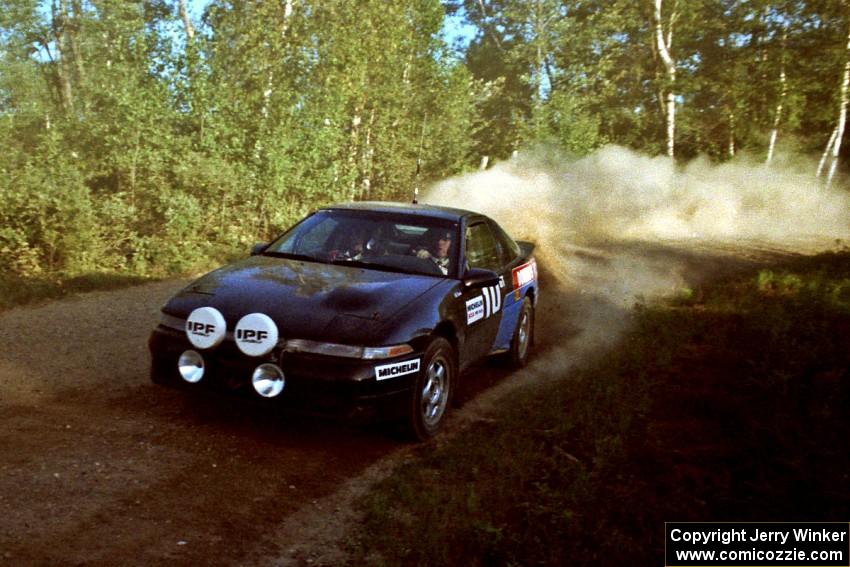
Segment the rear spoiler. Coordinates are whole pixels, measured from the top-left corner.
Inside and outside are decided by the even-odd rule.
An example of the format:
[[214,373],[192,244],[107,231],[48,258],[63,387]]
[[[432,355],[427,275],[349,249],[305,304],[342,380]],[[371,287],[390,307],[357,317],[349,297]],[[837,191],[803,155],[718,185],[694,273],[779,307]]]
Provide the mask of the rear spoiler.
[[522,257],[526,259],[531,257],[535,247],[534,243],[526,241],[517,241],[517,243],[520,248]]

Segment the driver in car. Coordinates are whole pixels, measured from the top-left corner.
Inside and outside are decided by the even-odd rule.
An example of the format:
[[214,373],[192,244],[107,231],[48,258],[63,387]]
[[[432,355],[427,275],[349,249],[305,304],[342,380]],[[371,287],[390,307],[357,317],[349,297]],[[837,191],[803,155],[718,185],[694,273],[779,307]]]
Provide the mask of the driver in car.
[[431,259],[444,275],[448,275],[449,261],[450,263],[449,253],[452,243],[452,235],[451,231],[446,230],[442,230],[435,236],[435,240],[431,248],[422,248],[416,252],[416,256],[421,259]]
[[363,256],[366,239],[366,230],[360,227],[351,230],[347,238],[347,246],[342,250],[330,250],[329,255],[331,260],[361,260]]

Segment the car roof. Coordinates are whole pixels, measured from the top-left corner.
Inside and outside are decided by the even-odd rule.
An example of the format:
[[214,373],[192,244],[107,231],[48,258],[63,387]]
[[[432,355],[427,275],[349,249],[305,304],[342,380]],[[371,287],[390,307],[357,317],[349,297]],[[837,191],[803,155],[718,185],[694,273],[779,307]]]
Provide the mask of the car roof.
[[433,218],[438,218],[457,222],[464,217],[472,215],[481,215],[468,210],[425,204],[419,204],[377,201],[361,201],[359,202],[339,203],[320,208],[319,210],[360,210],[387,213],[400,213]]

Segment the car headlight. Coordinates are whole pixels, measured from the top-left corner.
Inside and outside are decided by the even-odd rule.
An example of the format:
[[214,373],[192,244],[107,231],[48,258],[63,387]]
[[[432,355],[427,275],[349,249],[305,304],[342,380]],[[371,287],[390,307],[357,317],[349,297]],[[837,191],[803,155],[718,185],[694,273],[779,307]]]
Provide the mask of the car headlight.
[[370,360],[390,358],[407,354],[413,351],[412,347],[406,344],[383,347],[366,347],[328,343],[298,339],[286,341],[285,350],[289,352],[299,352],[349,358],[357,358]]
[[286,341],[285,350],[288,352],[300,352],[333,356],[352,358],[362,358],[363,347],[319,342],[300,339],[295,339]]
[[275,364],[266,363],[257,367],[252,374],[252,385],[257,393],[261,396],[267,398],[271,398],[277,396],[283,391],[285,384],[285,376],[282,370]]
[[370,360],[392,358],[413,352],[413,348],[409,345],[404,344],[400,345],[373,348],[369,347],[364,348],[362,358]]
[[205,371],[205,366],[203,358],[199,353],[193,350],[186,350],[178,357],[178,370],[180,375],[186,382],[193,383],[197,383],[203,378]]

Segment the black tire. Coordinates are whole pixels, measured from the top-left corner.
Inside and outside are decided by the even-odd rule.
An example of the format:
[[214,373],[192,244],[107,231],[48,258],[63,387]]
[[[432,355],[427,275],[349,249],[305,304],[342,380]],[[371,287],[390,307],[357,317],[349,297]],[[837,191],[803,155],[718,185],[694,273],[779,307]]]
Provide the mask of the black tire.
[[421,368],[417,375],[411,395],[406,418],[406,428],[409,435],[418,441],[424,441],[434,436],[443,424],[448,410],[456,376],[456,361],[454,349],[446,339],[437,336],[429,345],[425,352]]
[[534,310],[530,298],[526,296],[523,298],[517,323],[513,336],[509,352],[509,360],[511,365],[515,368],[522,368],[527,365],[532,344],[533,344],[534,320]]

